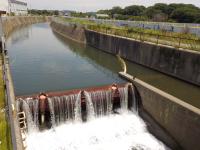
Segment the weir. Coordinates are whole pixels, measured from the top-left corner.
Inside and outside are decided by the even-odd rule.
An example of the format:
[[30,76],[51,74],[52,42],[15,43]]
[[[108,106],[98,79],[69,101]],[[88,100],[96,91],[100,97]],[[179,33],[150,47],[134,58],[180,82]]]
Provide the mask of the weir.
[[112,114],[113,113],[118,113],[119,109],[125,110],[129,110],[137,112],[137,103],[134,92],[134,86],[130,83],[126,83],[128,84],[124,84],[118,85],[114,84],[110,86],[89,89],[75,90],[62,92],[58,92],[42,93],[38,96],[35,95],[29,96],[18,97],[16,101],[17,107],[17,112],[19,113],[24,112],[26,116],[27,132],[35,130],[41,130],[45,128],[53,128],[63,123],[68,122],[83,122],[91,120],[100,117]]
[[[134,86],[131,83],[118,85],[115,84],[108,86],[97,88],[82,89],[60,92],[50,92],[33,95],[21,96],[16,98],[17,113],[22,116],[18,119],[23,119],[21,127],[28,136],[27,141],[28,149],[50,149],[54,150],[59,148],[62,149],[100,149],[99,147],[94,147],[86,148],[87,142],[91,142],[92,144],[101,145],[102,149],[131,149],[142,149],[165,149],[161,142],[158,141],[159,144],[155,144],[156,138],[145,138],[149,136],[146,126],[138,116],[138,113],[144,119],[144,111],[150,114],[151,116],[158,125],[162,125],[160,129],[154,128],[154,124],[148,121],[147,126],[159,132],[157,135],[153,133],[160,140],[173,149],[189,148],[196,149],[191,145],[197,145],[198,141],[197,140],[200,134],[198,128],[199,120],[197,115],[187,107],[182,107],[182,102],[172,101],[172,96],[164,94],[160,91],[138,80],[133,80],[132,76],[128,75],[124,72],[120,75],[133,82]],[[169,140],[159,135],[162,130],[167,131],[176,143],[171,143],[165,141]],[[183,126],[182,122],[180,121],[185,119],[192,126],[194,130],[188,130],[189,128],[187,124]],[[47,63],[50,64],[50,60],[55,59],[54,55],[58,53],[56,48],[56,52],[53,56],[53,59],[48,58]],[[108,143],[113,146],[118,145],[119,141],[122,147],[109,147]],[[60,79],[59,87],[62,82],[67,80],[68,84],[71,80]],[[76,78],[76,84],[80,85],[81,81]],[[89,65],[86,64],[82,66],[83,62],[78,65],[82,67],[87,66]],[[45,78],[51,75],[48,71],[44,71],[48,74]],[[27,83],[28,81],[25,83],[31,87],[36,87]],[[177,143],[183,146],[177,148]],[[81,70],[82,80],[83,79],[83,71]],[[52,81],[51,85],[56,86],[56,85]],[[142,107],[140,111],[138,111],[138,107]],[[59,138],[59,144],[55,139]],[[36,68],[39,70],[36,66],[28,68]],[[67,55],[63,55],[65,60]],[[41,71],[39,71],[40,77],[41,79]],[[63,65],[66,66],[70,61]],[[61,68],[62,73],[65,69]],[[91,79],[86,73],[87,78]],[[97,130],[103,127],[103,130]],[[63,57],[59,56],[59,60]],[[43,63],[46,59],[42,59]],[[53,65],[53,69],[57,69]],[[70,73],[68,71],[65,76]],[[80,144],[84,140],[83,145]],[[42,146],[43,142],[46,146]],[[47,53],[50,53],[49,48]],[[43,68],[48,68],[48,65]],[[76,143],[78,138],[79,143]],[[55,72],[58,74],[59,70]],[[110,141],[106,141],[108,138]],[[42,55],[46,57],[47,55]]]

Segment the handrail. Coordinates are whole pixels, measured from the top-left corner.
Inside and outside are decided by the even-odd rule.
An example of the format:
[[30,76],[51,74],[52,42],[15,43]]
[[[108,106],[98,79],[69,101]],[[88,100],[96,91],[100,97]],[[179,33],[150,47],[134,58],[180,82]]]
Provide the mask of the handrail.
[[4,36],[1,37],[2,43],[2,52],[3,62],[2,67],[3,65],[2,71],[3,69],[3,75],[5,90],[5,96],[6,104],[8,108],[8,117],[11,130],[11,138],[12,142],[13,150],[17,150],[17,143],[15,130],[13,116],[13,106],[10,95],[9,90],[9,83],[7,69],[6,65],[7,61],[6,53],[7,54],[5,47],[5,40]]
[[[139,31],[130,31],[127,29],[118,29],[110,27],[109,28],[96,25],[87,25],[88,29],[91,30],[104,33],[113,35],[112,34],[116,36],[120,36],[128,38],[130,38],[142,41],[150,42],[163,45],[172,46],[179,49],[180,48],[194,50],[200,50],[200,38],[194,39],[176,36],[172,36],[159,34],[147,33]],[[170,38],[172,39],[169,39]],[[167,39],[169,40],[166,40]]]

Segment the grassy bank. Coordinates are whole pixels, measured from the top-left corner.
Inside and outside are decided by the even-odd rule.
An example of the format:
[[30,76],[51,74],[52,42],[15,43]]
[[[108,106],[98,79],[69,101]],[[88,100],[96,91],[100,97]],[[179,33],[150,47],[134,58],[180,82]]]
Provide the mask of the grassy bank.
[[4,87],[3,83],[2,68],[2,60],[0,60],[1,61],[0,64],[0,139],[1,143],[0,146],[0,150],[11,150],[12,148],[10,132],[9,123],[8,125],[6,114],[7,112],[4,110],[6,105],[5,102]]
[[163,45],[172,46],[176,48],[182,48],[191,50],[200,51],[200,38],[195,35],[187,33],[181,33],[171,32],[164,30],[160,30],[146,29],[134,27],[124,27],[114,26],[106,24],[96,24],[94,21],[85,19],[73,18],[60,18],[64,21],[81,25],[83,25],[87,28],[98,32],[102,32],[108,34],[116,35],[124,37],[126,37],[142,41],[145,41]]

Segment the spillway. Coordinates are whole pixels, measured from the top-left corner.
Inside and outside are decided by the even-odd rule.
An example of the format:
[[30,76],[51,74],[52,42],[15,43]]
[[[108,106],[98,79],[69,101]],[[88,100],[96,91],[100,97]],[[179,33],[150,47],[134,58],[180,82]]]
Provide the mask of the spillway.
[[52,150],[61,150],[59,149],[68,150],[66,149],[74,150],[115,149],[131,150],[134,149],[146,149],[159,150],[166,149],[165,146],[147,131],[145,123],[139,118],[137,111],[138,103],[135,94],[135,90],[133,85],[129,83],[118,86],[114,84],[114,85],[101,88],[87,90],[82,90],[73,92],[51,93],[50,94],[45,102],[38,98],[30,97],[21,97],[16,100],[18,112],[25,112],[27,126],[26,131],[27,138],[26,141],[28,150],[37,150],[41,149]]

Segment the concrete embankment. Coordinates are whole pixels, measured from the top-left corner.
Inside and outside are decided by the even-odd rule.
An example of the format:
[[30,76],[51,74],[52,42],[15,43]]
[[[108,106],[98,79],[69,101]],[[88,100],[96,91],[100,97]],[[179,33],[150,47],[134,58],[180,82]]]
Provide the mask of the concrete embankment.
[[179,50],[175,48],[158,45],[152,43],[144,42],[112,35],[109,35],[89,30],[85,30],[86,38],[86,43],[94,47],[113,54],[119,54],[126,59],[145,66],[161,72],[167,74],[194,84],[200,86],[200,54],[199,52],[183,50]]
[[[174,149],[196,150],[200,149],[199,141],[200,137],[200,110],[186,103],[181,100],[174,97],[140,80],[136,79],[127,79],[133,82],[138,92],[138,97],[140,100],[140,114],[143,118],[149,122],[148,126],[151,131],[160,139],[166,143]],[[85,30],[86,45],[87,44],[112,54],[116,54],[120,53],[122,57],[137,63],[159,71],[168,74],[197,85],[200,85],[200,53],[196,52],[182,50],[178,50],[174,48],[137,41],[130,39],[99,33],[93,31]],[[70,39],[70,31],[62,33],[64,29],[60,31],[61,35],[66,34]],[[66,25],[61,27],[70,29]],[[158,130],[157,124],[160,128]],[[59,26],[57,23],[57,29]],[[83,37],[82,41],[85,41]],[[164,133],[167,133],[168,136]],[[146,116],[150,116],[150,118]]]
[[[136,78],[134,79],[129,75],[120,72],[120,75],[130,81],[132,81],[137,90],[138,94],[140,109],[140,115],[148,120],[146,116],[150,116],[153,120],[153,122],[150,118],[150,124],[148,124],[150,130],[160,139],[169,144],[173,149],[198,150],[200,149],[199,138],[200,140],[200,109],[194,107],[186,103],[181,100],[166,93],[140,80]],[[180,146],[179,148],[175,143],[170,140],[159,131],[155,128],[154,121],[170,135]]]
[[134,84],[139,92],[142,102],[142,108],[152,116],[154,120],[170,134],[179,144],[183,149],[190,150],[199,150],[200,148],[199,142],[200,136],[200,110],[166,93],[147,84],[139,80],[134,80]]
[[51,26],[54,32],[56,32],[61,35],[67,38],[80,43],[86,43],[85,31],[83,27],[75,25],[76,24],[68,24],[66,23],[65,25],[60,23],[52,22],[51,21]]
[[20,16],[16,17],[18,16],[14,17],[7,17],[3,18],[3,31],[6,38],[12,31],[18,27],[25,25],[36,23],[50,21],[51,19],[50,17],[40,16],[23,16],[25,17]]
[[118,36],[110,35],[89,30],[84,30],[84,28],[74,24],[66,23],[65,24],[61,23],[52,22],[51,25],[53,30],[63,36],[67,38],[71,39],[80,43],[85,43],[91,46],[112,54],[120,54],[124,58],[128,60],[142,65],[158,71],[167,74],[196,85],[200,86],[200,52],[181,50],[176,49],[176,48],[153,44],[154,43],[143,42]]

